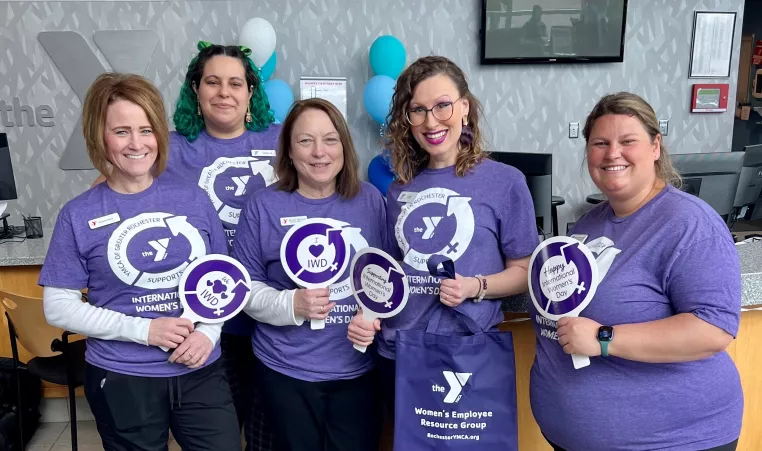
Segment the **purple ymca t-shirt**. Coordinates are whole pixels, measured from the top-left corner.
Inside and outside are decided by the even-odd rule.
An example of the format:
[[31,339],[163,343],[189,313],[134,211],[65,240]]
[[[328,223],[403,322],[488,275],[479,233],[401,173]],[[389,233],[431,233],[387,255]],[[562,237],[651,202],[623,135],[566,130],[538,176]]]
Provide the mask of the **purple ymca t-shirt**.
[[[590,366],[575,371],[570,356],[564,353],[557,340],[555,322],[542,318],[532,304],[530,311],[537,334],[536,359],[531,371],[530,390],[532,411],[542,431],[552,442],[570,451],[604,450],[611,451],[669,450],[680,451],[704,450],[729,443],[739,437],[743,410],[743,394],[737,369],[726,352],[693,362],[658,364],[637,362],[609,356],[591,358]],[[616,218],[608,202],[597,205],[577,222],[571,233],[587,235],[585,242],[597,259],[600,283],[594,297],[580,315],[606,325],[641,323],[667,318],[679,313],[690,313],[734,336],[739,328],[741,291],[739,260],[731,235],[720,217],[702,200],[669,186],[631,216]]]
[[[167,176],[175,177],[198,184],[209,196],[227,235],[229,251],[232,247],[241,209],[250,195],[256,191],[273,183],[277,180],[274,170],[274,159],[281,126],[273,124],[261,132],[245,131],[241,136],[230,139],[221,139],[210,136],[204,129],[192,143],[176,132],[171,133],[170,146],[170,156],[166,171]],[[224,332],[239,335],[249,335],[253,327],[253,320],[243,313],[226,321],[223,327]]]
[[[463,177],[457,177],[454,166],[441,169],[425,169],[407,185],[391,184],[387,194],[387,216],[410,287],[410,296],[404,310],[397,315],[383,320],[378,352],[384,357],[394,359],[396,330],[425,330],[430,316],[435,307],[442,305],[439,299],[440,278],[428,274],[427,263],[429,257],[436,254],[448,257],[454,262],[456,272],[462,276],[489,275],[504,271],[506,259],[516,259],[530,256],[538,243],[538,238],[533,203],[523,174],[514,167],[486,159]],[[467,299],[456,309],[470,317],[486,331],[503,321],[500,300],[484,299],[480,304]],[[437,333],[464,332],[468,330],[457,317],[457,313],[447,308],[441,317]]]
[[[361,192],[352,199],[340,198],[337,193],[325,199],[308,199],[297,192],[289,193],[272,186],[253,194],[243,211],[232,255],[247,268],[253,281],[260,281],[280,291],[298,288],[287,271],[306,283],[298,286],[317,286],[326,281],[330,282],[330,299],[337,303],[326,320],[324,330],[312,330],[308,320],[300,326],[275,326],[258,322],[252,337],[254,353],[269,368],[291,377],[310,382],[355,378],[372,369],[372,355],[355,351],[347,336],[347,328],[357,309],[357,304],[351,292],[349,277],[350,262],[356,251],[369,246],[382,249],[389,248],[387,235],[384,199],[380,192],[370,184],[363,182]],[[292,265],[281,259],[281,246],[285,239],[294,240],[295,255],[290,255]]]
[[[123,194],[115,192],[105,183],[100,183],[67,203],[59,214],[38,283],[43,286],[78,290],[87,287],[90,304],[130,316],[148,318],[179,317],[183,311],[178,295],[179,279],[186,266],[196,258],[212,253],[227,254],[224,232],[205,193],[192,184],[167,179],[162,175],[153,181],[150,187],[138,194]],[[193,371],[184,365],[168,363],[169,354],[156,347],[130,342],[87,338],[86,361],[93,365],[107,370],[130,375],[153,377],[175,376]],[[205,365],[215,362],[221,353],[217,344]]]

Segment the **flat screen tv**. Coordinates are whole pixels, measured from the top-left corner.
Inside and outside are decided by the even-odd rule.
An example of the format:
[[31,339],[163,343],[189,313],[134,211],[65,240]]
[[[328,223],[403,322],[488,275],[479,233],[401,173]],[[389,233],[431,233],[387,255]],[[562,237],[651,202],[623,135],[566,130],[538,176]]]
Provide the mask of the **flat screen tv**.
[[624,57],[624,40],[627,10],[627,0],[482,0],[480,38],[481,64],[571,63],[622,62]]

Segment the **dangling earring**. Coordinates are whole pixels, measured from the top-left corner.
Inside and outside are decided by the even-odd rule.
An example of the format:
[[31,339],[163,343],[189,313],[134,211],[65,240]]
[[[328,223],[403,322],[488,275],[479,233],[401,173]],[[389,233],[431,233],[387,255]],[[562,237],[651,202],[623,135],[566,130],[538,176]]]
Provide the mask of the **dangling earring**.
[[459,142],[465,147],[469,147],[473,143],[474,137],[474,133],[472,129],[468,124],[466,115],[465,117],[464,115],[462,125],[462,130],[461,134],[459,138]]
[[199,116],[203,115],[202,114],[200,107],[200,102],[197,101],[197,115]]
[[248,123],[251,123],[252,121],[252,116],[250,110],[250,103],[247,107],[247,112],[245,117],[245,121]]

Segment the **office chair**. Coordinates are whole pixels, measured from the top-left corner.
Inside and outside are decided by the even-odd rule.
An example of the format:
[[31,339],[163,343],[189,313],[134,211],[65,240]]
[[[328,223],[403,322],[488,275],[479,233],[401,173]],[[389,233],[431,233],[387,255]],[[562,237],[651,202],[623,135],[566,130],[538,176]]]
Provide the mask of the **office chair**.
[[[25,367],[31,374],[51,383],[67,386],[69,399],[71,440],[72,451],[77,451],[76,402],[75,389],[83,385],[85,361],[85,341],[82,337],[48,324],[44,315],[42,299],[18,295],[0,290],[0,295],[7,319],[18,394],[19,412],[23,412],[19,371],[25,368],[19,360],[17,341],[28,351],[35,356],[26,363]],[[19,432],[21,441],[23,445],[23,425],[19,416]]]

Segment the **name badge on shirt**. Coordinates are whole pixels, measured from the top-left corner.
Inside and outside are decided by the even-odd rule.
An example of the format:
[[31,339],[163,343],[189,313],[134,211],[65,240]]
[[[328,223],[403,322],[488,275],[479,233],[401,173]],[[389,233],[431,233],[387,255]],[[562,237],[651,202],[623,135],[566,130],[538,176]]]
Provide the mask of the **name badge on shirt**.
[[401,192],[397,199],[399,202],[406,203],[412,202],[416,197],[418,193],[414,192],[402,191],[404,192]]
[[286,217],[280,218],[280,222],[281,226],[289,226],[297,224],[306,220],[307,220],[307,216],[298,216],[294,217]]
[[89,228],[92,230],[108,225],[116,223],[120,221],[120,217],[118,213],[114,213],[109,215],[108,215],[94,219],[88,221]]
[[250,154],[254,157],[275,157],[276,155],[276,151],[274,150],[256,150],[252,149]]

